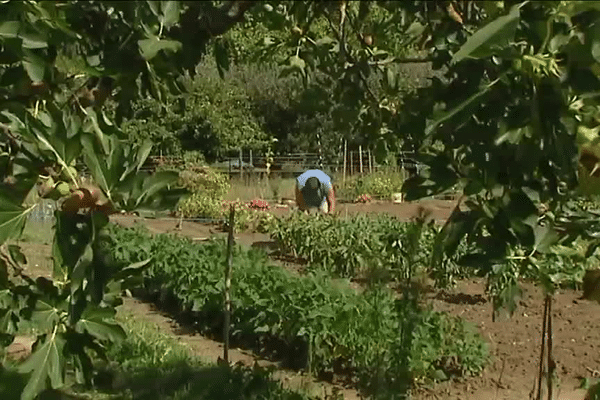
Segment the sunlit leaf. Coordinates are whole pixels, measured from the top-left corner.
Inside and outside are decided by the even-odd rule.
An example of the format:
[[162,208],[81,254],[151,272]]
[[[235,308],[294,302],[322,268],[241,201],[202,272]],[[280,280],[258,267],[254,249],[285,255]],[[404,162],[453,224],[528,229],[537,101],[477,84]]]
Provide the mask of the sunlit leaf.
[[173,40],[165,40],[154,37],[152,38],[139,40],[138,43],[142,57],[146,60],[150,60],[154,58],[161,50],[167,50],[172,52],[176,52],[180,50],[182,46],[181,42]]
[[45,60],[31,52],[27,52],[23,60],[23,65],[28,75],[33,82],[42,82],[45,76],[46,66]]
[[62,355],[66,342],[61,334],[57,333],[56,329],[52,332],[47,334],[44,341],[32,354],[24,363],[19,366],[20,373],[30,373],[29,379],[21,396],[21,400],[32,400],[46,388],[47,382],[49,379],[53,388],[59,388],[63,385],[64,369],[64,358]]
[[4,193],[0,192],[0,245],[5,243],[8,239],[16,238],[20,236],[24,228],[29,214],[34,208],[34,205],[28,208],[24,208],[20,205],[13,203],[10,199],[6,197]]
[[1,22],[0,23],[0,38],[16,38],[18,34],[21,25],[19,21],[3,21]]
[[83,135],[81,139],[84,152],[83,154],[86,165],[89,169],[94,180],[106,194],[110,197],[110,191],[114,184],[114,182],[110,181],[107,176],[108,174],[107,168],[103,157],[98,152],[92,137],[88,135]]
[[466,58],[483,58],[488,57],[508,46],[510,42],[514,40],[516,30],[520,20],[520,8],[523,4],[516,4],[511,9],[509,14],[497,18],[470,36],[460,50],[453,55],[452,62],[456,63]]
[[85,130],[90,133],[94,132],[98,141],[101,145],[101,149],[105,155],[109,155],[110,151],[109,146],[108,139],[100,127],[98,120],[98,116],[96,112],[93,108],[89,107],[86,110],[86,118],[84,122],[84,127],[91,125],[91,128],[89,127]]
[[533,250],[542,253],[548,252],[551,246],[557,243],[559,237],[556,231],[550,226],[535,226],[534,229],[535,242]]
[[162,13],[161,21],[165,28],[169,28],[175,24],[179,21],[179,16],[180,6],[179,1],[161,1],[161,5]]
[[32,314],[31,320],[40,331],[48,331],[58,323],[62,314],[63,310],[57,308],[46,301],[42,300],[38,300],[36,303],[35,308]]
[[86,332],[100,340],[107,340],[112,342],[116,342],[125,339],[126,334],[122,327],[118,323],[114,321],[114,309],[105,309],[88,306],[75,326],[78,332]]

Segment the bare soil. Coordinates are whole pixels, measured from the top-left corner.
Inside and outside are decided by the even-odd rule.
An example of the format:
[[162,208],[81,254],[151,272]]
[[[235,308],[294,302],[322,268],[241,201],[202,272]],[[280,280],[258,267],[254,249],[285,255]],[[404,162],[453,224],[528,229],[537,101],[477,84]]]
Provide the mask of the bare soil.
[[[531,284],[523,283],[524,294],[516,313],[512,318],[502,318],[492,321],[492,306],[485,298],[483,280],[462,280],[453,290],[432,292],[428,296],[435,309],[449,312],[475,324],[489,345],[493,360],[481,375],[420,388],[415,396],[416,400],[437,399],[508,400],[529,399],[539,363],[543,299],[541,291]],[[554,354],[557,364],[557,371],[561,384],[558,400],[584,400],[585,391],[577,388],[582,378],[600,377],[600,308],[598,304],[579,299],[580,293],[570,290],[563,290],[556,294],[553,306]],[[151,305],[135,299],[126,299],[123,307],[157,324],[163,330],[177,337],[189,346],[192,352],[215,362],[222,354],[222,344],[203,337],[173,321],[170,317],[159,312]],[[455,202],[433,200],[411,203],[340,204],[337,209],[342,213],[387,213],[403,219],[409,219],[415,216],[420,206],[430,209],[432,218],[441,221],[445,220],[455,206]],[[144,223],[153,233],[174,232],[201,241],[212,234],[225,235],[209,226],[190,222],[184,222],[181,230],[176,229],[177,220],[142,219],[129,216],[116,216],[114,221],[125,226],[132,226],[136,221]],[[317,385],[309,378],[280,368],[277,377],[289,387],[307,387],[312,385],[313,390],[331,390],[332,385],[324,383]],[[272,245],[267,235],[242,233],[236,235],[236,240],[241,244],[267,247]],[[269,363],[246,351],[234,350],[231,355],[232,360],[251,365],[256,361],[264,364]],[[343,393],[346,399],[361,398],[355,390],[345,389]],[[30,266],[32,273],[48,274],[39,267]],[[275,213],[287,213],[290,209],[277,209]],[[287,267],[292,269],[301,267],[283,263]]]

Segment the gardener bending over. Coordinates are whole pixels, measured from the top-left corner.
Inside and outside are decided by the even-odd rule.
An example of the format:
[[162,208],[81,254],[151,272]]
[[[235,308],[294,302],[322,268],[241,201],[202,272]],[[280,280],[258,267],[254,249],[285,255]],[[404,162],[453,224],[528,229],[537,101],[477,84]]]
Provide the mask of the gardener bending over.
[[330,177],[322,171],[316,169],[306,171],[297,178],[295,194],[296,198],[296,203],[300,210],[307,212],[311,209],[315,208],[324,213],[333,213],[335,209],[335,196]]

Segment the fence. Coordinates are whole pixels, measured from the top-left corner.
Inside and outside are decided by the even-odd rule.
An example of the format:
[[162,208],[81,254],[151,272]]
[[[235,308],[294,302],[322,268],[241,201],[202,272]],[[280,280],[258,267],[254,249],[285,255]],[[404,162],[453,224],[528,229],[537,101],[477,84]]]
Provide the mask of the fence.
[[31,221],[43,223],[54,223],[54,213],[57,207],[56,201],[48,199],[40,199],[40,200],[29,214],[27,218]]
[[[273,156],[270,168],[267,170],[267,157],[263,155],[254,155],[250,150],[246,153],[240,152],[239,157],[230,157],[221,162],[211,165],[215,169],[232,177],[247,178],[254,176],[260,178],[267,174],[282,178],[292,178],[309,169],[321,169],[331,175],[342,174],[342,179],[353,175],[377,172],[381,170],[412,174],[418,171],[419,165],[414,159],[414,153],[401,153],[397,158],[397,166],[380,165],[376,162],[370,150],[363,150],[359,148],[359,150],[344,151],[343,162],[321,162],[320,158],[318,153],[294,153],[285,155]],[[157,158],[154,162],[160,162]]]
[[[256,187],[259,182],[264,182],[268,174],[269,180],[282,180],[292,179],[309,169],[322,169],[340,184],[345,184],[347,178],[357,175],[369,174],[381,171],[401,174],[405,177],[414,175],[419,172],[421,165],[416,161],[414,152],[401,152],[395,157],[396,165],[382,165],[377,163],[370,149],[364,149],[360,146],[354,150],[349,150],[344,145],[343,154],[339,157],[342,161],[323,163],[318,153],[292,153],[284,155],[276,155],[272,157],[271,164],[267,170],[267,156],[263,154],[257,154],[249,150],[245,152],[240,150],[237,157],[228,157],[221,161],[210,165],[213,169],[226,174],[248,188]],[[183,159],[179,157],[167,156],[150,156],[141,170],[150,172],[155,171],[157,167],[166,163],[171,164],[183,164]],[[457,189],[448,195],[437,195],[431,197],[444,199],[456,197]],[[84,165],[78,165],[78,170],[82,171],[82,176],[90,176]],[[271,190],[263,188],[259,190],[252,194],[259,196]]]

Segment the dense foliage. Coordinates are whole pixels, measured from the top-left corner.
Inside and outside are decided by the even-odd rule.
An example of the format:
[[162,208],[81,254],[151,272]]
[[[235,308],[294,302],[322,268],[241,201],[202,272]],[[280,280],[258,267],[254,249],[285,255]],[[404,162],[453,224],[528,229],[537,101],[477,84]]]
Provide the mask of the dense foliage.
[[[309,216],[299,213],[294,213],[276,218],[266,228],[283,252],[308,261],[308,271],[320,271],[339,276],[353,279],[371,277],[377,281],[391,279],[399,281],[406,275],[408,269],[412,268],[433,279],[439,287],[447,287],[459,279],[482,273],[482,266],[478,264],[480,257],[472,255],[472,245],[460,243],[452,258],[445,258],[441,264],[431,263],[437,235],[441,228],[432,221],[425,226],[417,244],[416,257],[408,262],[406,252],[410,245],[413,223],[403,222],[386,215],[369,215],[359,214],[346,217],[317,215]],[[511,256],[490,270],[483,270],[488,279],[489,295],[498,306],[510,306],[510,295],[519,294],[511,291],[511,283],[515,284],[522,278],[560,287],[580,288],[587,270],[597,268],[599,263],[596,257],[587,255],[588,242],[579,239],[569,247],[558,245],[553,246],[551,252],[539,257],[535,266],[527,262],[526,249],[518,246],[511,248]]]
[[430,221],[424,228],[418,243],[417,257],[411,261],[412,265],[408,266],[405,252],[410,240],[410,230],[412,223],[404,222],[384,214],[357,214],[346,217],[322,215],[310,216],[300,213],[293,213],[275,219],[269,230],[271,237],[275,240],[285,253],[293,254],[307,261],[309,270],[328,272],[340,277],[357,278],[375,276],[379,279],[383,277],[399,280],[404,276],[409,267],[417,269],[435,278],[440,285],[446,285],[455,279],[468,276],[476,271],[471,268],[460,268],[456,261],[467,252],[462,244],[461,249],[453,259],[447,259],[443,266],[436,266],[437,270],[431,271],[431,258],[434,239],[440,228],[435,225],[435,221]]
[[349,176],[344,182],[339,180],[335,183],[336,197],[340,199],[344,199],[350,201],[354,201],[361,196],[368,195],[373,199],[377,199],[387,201],[391,200],[394,193],[400,193],[404,182],[404,174],[396,170],[380,170],[372,173]]
[[[320,274],[312,274],[300,277],[279,267],[270,265],[263,252],[236,247],[233,268],[232,303],[232,335],[238,341],[263,349],[276,341],[285,347],[280,352],[296,362],[295,367],[308,368],[316,373],[330,371],[350,373],[361,378],[362,384],[379,384],[383,387],[394,387],[404,367],[403,363],[408,359],[415,379],[475,373],[479,372],[487,360],[487,349],[482,339],[470,326],[458,319],[428,310],[411,317],[408,305],[394,297],[390,291],[378,288],[360,295],[343,281],[335,281]],[[118,262],[127,263],[153,256],[152,264],[144,273],[144,284],[147,290],[173,299],[178,308],[190,312],[198,324],[208,332],[220,332],[222,316],[222,300],[224,245],[223,240],[213,240],[204,244],[195,244],[189,240],[166,235],[151,236],[141,228],[125,228],[111,226],[112,254]],[[414,325],[410,349],[403,349],[401,332],[408,328],[409,319]]]

